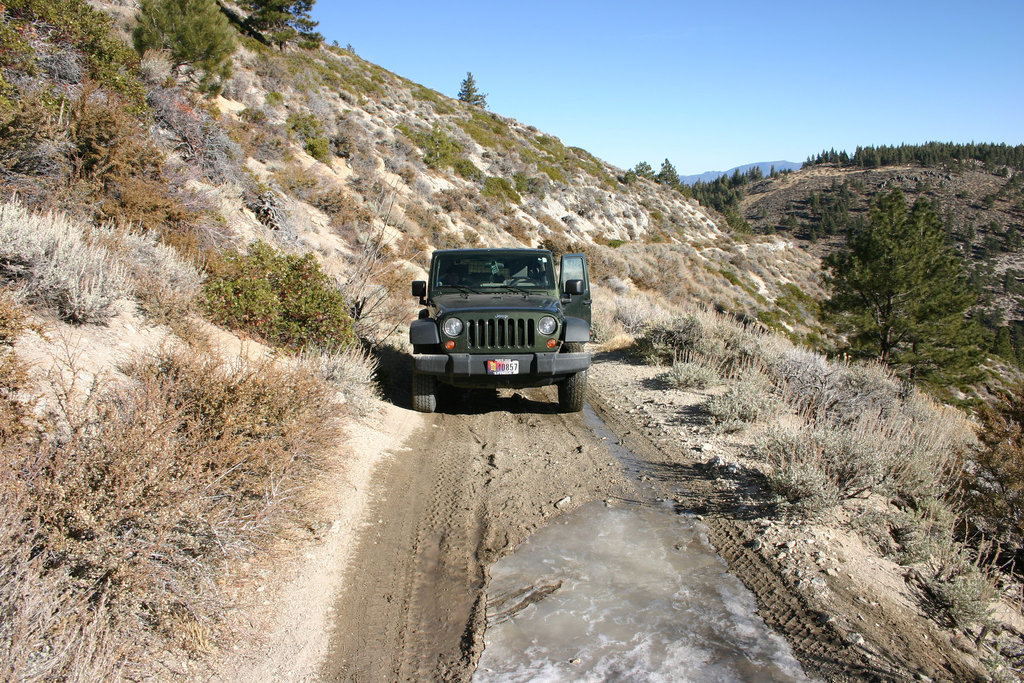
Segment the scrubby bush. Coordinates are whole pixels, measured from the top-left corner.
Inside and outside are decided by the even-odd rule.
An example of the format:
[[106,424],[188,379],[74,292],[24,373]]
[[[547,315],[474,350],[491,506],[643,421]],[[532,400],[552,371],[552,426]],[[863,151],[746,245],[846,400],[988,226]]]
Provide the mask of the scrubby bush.
[[965,627],[986,620],[990,613],[990,603],[998,595],[988,578],[978,568],[972,567],[966,571],[954,573],[946,578],[940,574],[928,581],[927,585],[937,605],[943,609],[955,623]]
[[167,320],[173,317],[179,317],[189,311],[200,293],[203,276],[194,265],[183,259],[177,250],[162,243],[151,233],[133,233],[107,226],[94,230],[94,238],[116,254],[120,262],[126,266],[135,285],[136,295],[145,311],[158,320]]
[[5,22],[16,28],[17,39],[3,51],[4,66],[12,65],[7,59],[21,55],[20,64],[23,68],[31,68],[31,60],[24,60],[23,46],[33,37],[47,36],[52,30],[77,51],[85,62],[87,75],[102,86],[124,97],[132,114],[142,112],[145,108],[143,89],[138,77],[138,57],[128,45],[118,38],[110,15],[92,7],[84,0],[9,0],[5,4]]
[[865,414],[889,416],[898,410],[907,388],[885,367],[875,363],[857,364],[830,361],[820,354],[805,349],[791,348],[783,353],[772,366],[772,374],[778,378],[789,403],[799,412],[815,419],[850,422]]
[[704,338],[704,331],[701,320],[693,313],[676,318],[665,324],[647,325],[636,344],[636,352],[648,362],[663,364],[671,363],[680,354],[700,350],[699,344]]
[[168,648],[201,647],[204,637],[225,620],[229,597],[219,592],[229,562],[236,563],[267,545],[293,513],[310,514],[302,508],[301,484],[339,441],[331,389],[304,369],[244,361],[232,364],[188,350],[163,350],[123,366],[129,382],[119,386],[88,382],[70,366],[54,380],[55,411],[40,416],[28,435],[0,443],[0,611],[0,677],[12,680],[112,680],[124,669],[132,679],[153,673],[139,663]]
[[235,179],[237,173],[233,162],[241,157],[241,149],[209,113],[194,101],[192,97],[180,88],[153,87],[147,94],[147,101],[150,105],[156,122],[170,135],[174,149],[201,171],[205,177],[215,182],[225,182]]
[[634,337],[639,337],[647,326],[660,324],[668,318],[668,313],[657,304],[651,303],[648,299],[638,296],[634,297],[618,296],[615,301],[615,309],[614,320],[621,324],[625,332]]
[[863,434],[852,430],[804,424],[794,427],[770,426],[761,434],[758,444],[759,451],[772,468],[769,480],[772,489],[789,503],[805,513],[819,512],[843,500],[869,492],[884,482],[887,475],[894,473],[893,452],[877,452],[877,440],[864,440],[860,438]]
[[0,442],[22,432],[24,428],[23,422],[29,406],[25,393],[29,386],[28,369],[15,355],[12,345],[28,326],[26,313],[12,291],[5,288],[0,290]]
[[485,197],[493,198],[503,202],[509,202],[515,204],[521,203],[521,197],[508,180],[504,178],[494,177],[487,177],[484,183],[484,187],[482,193]]
[[967,483],[970,494],[969,501],[973,509],[982,515],[985,525],[996,535],[1019,547],[1024,544],[1024,389],[1015,388],[981,410],[981,435],[982,447],[975,458],[979,469]]
[[304,145],[304,150],[315,159],[323,163],[328,163],[330,159],[330,142],[327,137],[321,136],[308,139]]
[[85,227],[61,214],[41,215],[31,213],[15,201],[0,205],[0,271],[4,276],[24,282],[30,297],[53,308],[59,316],[68,321],[78,323],[105,321],[112,313],[115,301],[132,293],[132,287],[127,270],[106,248],[85,240]]
[[676,359],[666,376],[667,382],[672,386],[678,389],[703,389],[721,380],[718,375],[707,359],[699,360],[690,360]]
[[712,396],[703,404],[713,424],[723,431],[735,431],[752,422],[778,414],[782,408],[778,400],[772,393],[771,387],[763,376],[751,375],[732,385],[721,395]]
[[[773,470],[769,477],[773,490],[802,511],[817,512],[839,501],[875,492],[899,497],[908,501],[942,500],[950,495],[963,471],[966,455],[972,444],[972,434],[964,419],[939,406],[927,405],[920,408],[921,415],[915,419],[905,412],[885,417],[868,413],[844,423],[807,421],[793,426],[771,425],[765,428],[759,438],[758,451]],[[816,481],[818,486],[804,489],[792,485],[795,480]]]
[[333,285],[312,254],[298,255],[280,253],[265,243],[257,242],[250,246],[248,254],[228,253],[210,264],[208,278],[204,286],[204,301],[207,314],[215,321],[259,336],[272,343],[297,349],[312,344],[323,346],[351,344],[355,341],[351,317],[344,297]]
[[305,368],[340,392],[343,401],[354,406],[360,414],[366,414],[368,407],[376,397],[375,380],[379,362],[370,352],[358,345],[351,345],[347,347],[325,347],[307,346],[300,355],[300,363]]

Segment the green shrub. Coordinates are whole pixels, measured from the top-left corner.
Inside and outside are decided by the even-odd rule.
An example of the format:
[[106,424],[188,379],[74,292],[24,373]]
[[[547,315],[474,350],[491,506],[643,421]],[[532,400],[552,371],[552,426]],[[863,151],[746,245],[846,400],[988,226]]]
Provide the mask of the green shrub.
[[553,181],[562,183],[566,182],[566,177],[560,168],[551,164],[545,163],[538,163],[537,165],[538,171],[543,173],[549,177]]
[[343,295],[331,286],[331,282],[312,254],[298,255],[280,253],[265,243],[257,242],[251,246],[249,254],[231,253],[212,263],[204,291],[206,311],[213,321],[255,334],[272,343],[296,349],[312,344],[323,346],[346,345],[355,341],[350,313]]
[[452,163],[453,170],[460,176],[469,180],[476,181],[481,181],[484,177],[483,172],[474,165],[469,159],[463,158],[457,158]]
[[267,123],[268,119],[267,113],[262,109],[246,108],[239,113],[239,118],[247,123],[259,125]]
[[305,151],[318,161],[324,163],[328,163],[330,159],[330,140],[326,137],[315,137],[307,140],[304,146]]
[[499,116],[488,112],[472,111],[469,121],[459,121],[458,125],[475,141],[486,149],[508,149],[514,142],[508,126]]
[[434,105],[434,110],[439,114],[449,114],[454,113],[455,109],[447,102],[445,97],[436,91],[421,86],[417,86],[412,89],[411,93],[413,98],[418,100],[430,102]]
[[201,75],[199,82],[202,89],[210,93],[219,93],[223,83],[231,74],[231,58],[236,48],[235,31],[215,0],[141,0],[136,18],[138,22],[133,32],[134,47],[141,56],[148,50],[167,50],[176,72],[194,77],[196,73]]
[[[139,77],[139,59],[134,50],[116,36],[113,19],[106,13],[93,8],[84,0],[8,0],[6,4],[6,17],[13,25],[45,33],[46,25],[55,28],[61,37],[73,46],[85,59],[87,73],[93,80],[126,98],[131,113],[140,113],[146,110],[144,89]],[[0,60],[7,62],[8,56],[2,56]]]
[[517,204],[521,201],[521,197],[507,179],[496,177],[487,177],[484,183],[484,187],[482,194],[486,197],[494,198],[504,202],[509,202]]
[[301,140],[306,141],[323,136],[324,132],[322,124],[315,116],[310,113],[304,112],[294,112],[288,115],[286,122],[287,127],[297,135]]
[[271,91],[266,94],[265,99],[266,104],[273,107],[280,106],[284,104],[284,98],[282,93],[275,91]]

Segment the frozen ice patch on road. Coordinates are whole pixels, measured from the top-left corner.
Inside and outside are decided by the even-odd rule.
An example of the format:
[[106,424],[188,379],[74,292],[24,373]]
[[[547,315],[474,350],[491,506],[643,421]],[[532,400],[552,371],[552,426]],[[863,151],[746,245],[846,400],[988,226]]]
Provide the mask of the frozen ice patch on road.
[[530,681],[801,681],[808,680],[783,639],[767,628],[756,612],[755,598],[728,570],[723,560],[712,550],[699,524],[666,508],[615,509],[592,504],[543,529],[492,568],[485,649],[473,679],[476,683]]

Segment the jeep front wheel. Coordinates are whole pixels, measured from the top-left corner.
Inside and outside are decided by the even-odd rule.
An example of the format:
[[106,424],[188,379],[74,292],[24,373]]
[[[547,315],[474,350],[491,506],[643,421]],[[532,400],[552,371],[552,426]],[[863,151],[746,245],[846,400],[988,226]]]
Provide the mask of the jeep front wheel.
[[575,412],[579,412],[583,409],[584,397],[586,391],[587,377],[587,371],[584,370],[576,373],[558,384],[558,399],[560,411],[568,413]]
[[[569,413],[582,411],[585,397],[587,381],[587,371],[583,370],[565,379],[558,384],[558,399],[560,411]],[[584,350],[583,344],[577,343],[568,343],[563,346],[566,353],[578,353]]]
[[433,375],[425,374],[414,372],[412,376],[412,404],[415,411],[427,413],[435,412],[437,405],[437,378]]

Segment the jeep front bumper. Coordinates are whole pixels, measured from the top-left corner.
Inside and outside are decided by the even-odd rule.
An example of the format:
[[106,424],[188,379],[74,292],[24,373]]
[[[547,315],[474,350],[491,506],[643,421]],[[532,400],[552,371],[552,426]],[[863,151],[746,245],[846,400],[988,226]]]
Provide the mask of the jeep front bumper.
[[487,361],[498,359],[519,361],[519,374],[512,376],[526,379],[530,377],[545,378],[570,375],[585,370],[590,367],[591,353],[577,353],[496,354],[473,354],[463,353],[441,354],[413,354],[414,368],[418,373],[446,376],[451,379],[468,378],[480,378],[509,379],[507,375],[490,375],[487,371]]

